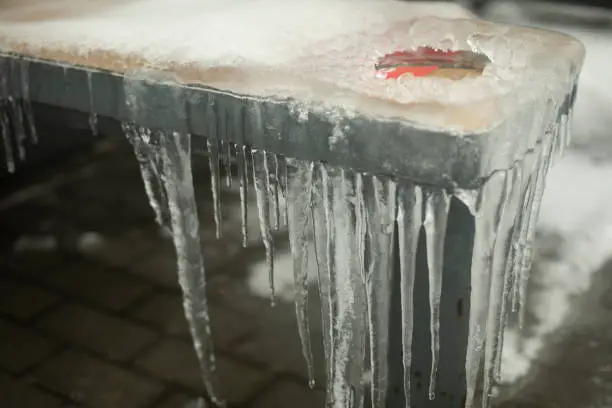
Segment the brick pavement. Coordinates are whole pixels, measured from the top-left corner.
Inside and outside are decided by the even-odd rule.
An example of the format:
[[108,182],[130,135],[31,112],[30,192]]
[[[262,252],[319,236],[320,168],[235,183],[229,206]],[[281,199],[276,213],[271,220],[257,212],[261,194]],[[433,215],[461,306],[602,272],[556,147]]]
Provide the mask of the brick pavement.
[[[198,368],[181,307],[181,298],[176,281],[172,244],[156,227],[144,193],[136,164],[128,145],[120,138],[111,138],[100,142],[92,149],[42,169],[29,171],[0,186],[0,263],[0,408],[56,408],[79,407],[102,408],[180,408],[203,391]],[[322,392],[307,390],[291,305],[282,305],[271,311],[268,302],[252,297],[244,287],[244,274],[249,263],[264,256],[260,245],[240,250],[235,219],[226,225],[226,239],[214,240],[206,160],[196,160],[195,173],[205,252],[208,267],[211,315],[218,360],[218,371],[221,390],[233,407],[258,408],[322,406]],[[224,203],[236,202],[236,195],[223,196]],[[45,244],[34,245],[37,237]]]

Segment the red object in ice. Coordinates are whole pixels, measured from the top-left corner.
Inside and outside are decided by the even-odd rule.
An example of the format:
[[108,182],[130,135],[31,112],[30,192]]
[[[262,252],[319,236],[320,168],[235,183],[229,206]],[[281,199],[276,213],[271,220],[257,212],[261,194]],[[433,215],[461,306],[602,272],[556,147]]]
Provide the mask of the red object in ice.
[[440,50],[429,47],[421,47],[414,50],[404,51],[397,51],[386,55],[378,60],[376,64],[377,76],[381,78],[390,79],[396,79],[404,75],[409,74],[416,77],[426,76],[440,69],[464,69],[481,71],[490,60],[485,56],[468,51],[448,51]]

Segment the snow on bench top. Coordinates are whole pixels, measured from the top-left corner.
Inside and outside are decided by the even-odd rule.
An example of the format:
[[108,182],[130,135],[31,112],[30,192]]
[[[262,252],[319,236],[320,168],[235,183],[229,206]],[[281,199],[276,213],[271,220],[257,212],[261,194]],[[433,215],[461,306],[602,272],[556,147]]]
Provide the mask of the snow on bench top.
[[[182,82],[203,84],[235,93],[266,97],[295,98],[313,109],[326,109],[334,115],[360,112],[381,118],[392,117],[414,121],[423,125],[465,132],[487,129],[533,99],[562,98],[581,64],[584,52],[582,45],[571,37],[547,31],[495,24],[479,20],[454,3],[436,2],[431,3],[378,0],[67,0],[5,0],[0,7],[0,51],[15,52],[32,57],[124,73],[143,68],[175,72]],[[376,78],[374,65],[377,58],[391,52],[419,47],[470,50],[487,55],[491,61],[481,76],[458,80],[425,77],[399,81]]]

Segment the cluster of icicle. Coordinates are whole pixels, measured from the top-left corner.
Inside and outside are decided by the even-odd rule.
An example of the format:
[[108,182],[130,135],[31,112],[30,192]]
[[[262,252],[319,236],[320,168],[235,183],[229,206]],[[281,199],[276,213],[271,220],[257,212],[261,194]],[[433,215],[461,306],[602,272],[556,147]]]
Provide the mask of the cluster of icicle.
[[[395,238],[399,241],[404,389],[408,408],[410,404],[410,386],[415,262],[419,233],[424,229],[429,282],[431,349],[430,398],[435,398],[440,345],[440,325],[439,320],[446,227],[451,198],[456,195],[470,210],[475,218],[475,234],[472,260],[469,335],[466,359],[467,407],[473,406],[480,368],[484,365],[482,407],[489,407],[491,386],[499,379],[504,328],[507,316],[511,311],[519,313],[519,322],[523,320],[526,286],[533,256],[533,240],[546,175],[555,152],[568,143],[570,111],[553,113],[554,119],[539,116],[540,124],[531,131],[541,132],[540,143],[511,169],[493,174],[478,190],[446,190],[385,177],[359,173],[325,164],[280,157],[273,153],[212,139],[207,140],[211,175],[217,236],[221,235],[221,164],[225,167],[226,183],[231,183],[232,162],[235,162],[240,182],[243,246],[247,243],[247,190],[251,179],[256,193],[259,221],[269,267],[270,286],[274,297],[274,231],[288,226],[296,289],[296,314],[311,385],[315,382],[308,313],[308,250],[314,247],[322,311],[326,372],[327,407],[358,408],[364,405],[363,374],[368,360],[372,373],[371,394],[372,408],[384,408],[387,398],[388,378],[389,318]],[[123,128],[138,160],[144,184],[158,223],[171,231],[177,255],[179,281],[183,291],[184,306],[208,395],[216,404],[224,405],[214,386],[215,365],[206,297],[206,281],[191,167],[191,138],[189,134],[146,129],[132,122],[124,122]],[[30,100],[27,60],[0,60],[0,128],[6,167],[14,172],[16,160],[25,160],[26,145],[37,140]],[[97,133],[90,72],[88,74],[92,132]]]
[[[38,137],[34,120],[32,106],[29,96],[29,62],[25,60],[9,59],[0,57],[0,125],[1,147],[5,169],[10,173],[14,172],[18,163],[26,160],[27,147],[38,143]],[[19,85],[15,90],[15,83]],[[12,80],[17,77],[16,81]]]
[[[22,58],[0,56],[0,131],[2,158],[0,162],[9,173],[15,172],[18,164],[26,161],[28,147],[36,145],[38,141],[38,137],[30,94],[30,61]],[[94,99],[92,87],[92,71],[86,71],[87,78],[89,105],[89,127],[94,136],[98,135],[97,125],[98,119],[94,104]],[[64,67],[65,77],[67,72],[67,67]]]
[[[511,169],[493,174],[478,190],[446,190],[378,176],[363,174],[325,164],[280,157],[272,153],[211,139],[207,143],[210,165],[217,236],[221,235],[220,162],[229,176],[235,161],[240,182],[243,246],[247,241],[247,191],[251,177],[256,194],[259,220],[269,268],[270,287],[273,295],[274,253],[273,232],[284,224],[288,226],[296,289],[295,304],[299,331],[312,387],[315,382],[308,313],[308,250],[314,246],[323,325],[328,407],[360,407],[364,405],[364,374],[367,359],[372,373],[371,390],[372,408],[385,408],[388,384],[389,313],[396,233],[400,252],[404,390],[409,408],[413,318],[413,297],[416,254],[420,229],[425,231],[429,286],[431,352],[430,399],[435,399],[440,343],[439,315],[443,274],[444,244],[450,202],[453,195],[461,200],[475,216],[475,235],[472,261],[469,336],[466,360],[467,393],[466,407],[473,406],[479,373],[484,361],[482,407],[489,407],[491,387],[499,379],[504,327],[509,311],[518,312],[522,321],[528,276],[533,255],[533,239],[546,175],[556,150],[568,142],[568,112],[561,112],[558,120],[542,121],[542,141]],[[159,223],[171,229],[177,251],[180,282],[184,292],[184,304],[208,392],[217,403],[222,404],[213,385],[214,362],[205,292],[204,266],[198,233],[199,228],[191,173],[190,134],[154,132],[131,123],[124,123],[124,129],[136,152],[147,192]]]

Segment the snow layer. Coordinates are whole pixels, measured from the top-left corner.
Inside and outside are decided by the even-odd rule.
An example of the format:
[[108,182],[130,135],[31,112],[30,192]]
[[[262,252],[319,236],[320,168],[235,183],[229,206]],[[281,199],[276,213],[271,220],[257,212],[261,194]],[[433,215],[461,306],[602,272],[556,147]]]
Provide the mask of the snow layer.
[[[13,1],[0,10],[0,48],[91,66],[125,71],[143,66],[176,71],[187,82],[201,82],[226,90],[258,96],[294,97],[306,101],[317,101],[382,116],[398,116],[436,126],[445,126],[461,130],[487,128],[530,100],[551,97],[556,100],[564,97],[574,72],[581,64],[583,49],[578,41],[555,33],[488,23],[471,17],[470,13],[452,3],[328,0],[133,0],[122,3],[115,0],[65,0],[41,5],[41,1],[30,0],[20,4]],[[407,81],[385,81],[375,77],[374,63],[377,57],[401,49],[409,49],[418,46],[431,46],[444,49],[467,49],[486,54],[492,61],[481,77],[456,81],[442,78],[420,78]]]

